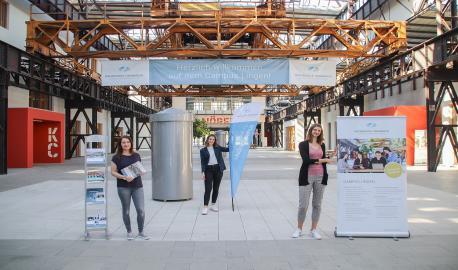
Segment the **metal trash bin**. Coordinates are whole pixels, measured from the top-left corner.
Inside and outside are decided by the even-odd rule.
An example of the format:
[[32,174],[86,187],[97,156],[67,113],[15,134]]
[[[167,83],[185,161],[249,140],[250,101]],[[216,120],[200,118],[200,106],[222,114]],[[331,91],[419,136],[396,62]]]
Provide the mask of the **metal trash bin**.
[[[227,135],[226,131],[222,130],[217,130],[216,132],[215,130],[215,135],[217,144],[221,146],[226,147],[227,145],[227,141],[226,137]],[[226,156],[226,152],[222,153],[225,158]]]
[[163,111],[150,115],[152,139],[152,145],[151,149],[152,153],[152,196],[153,200],[167,201],[184,200],[192,199],[193,195],[192,149],[192,126],[193,118],[192,114],[185,111],[173,108],[170,108]]

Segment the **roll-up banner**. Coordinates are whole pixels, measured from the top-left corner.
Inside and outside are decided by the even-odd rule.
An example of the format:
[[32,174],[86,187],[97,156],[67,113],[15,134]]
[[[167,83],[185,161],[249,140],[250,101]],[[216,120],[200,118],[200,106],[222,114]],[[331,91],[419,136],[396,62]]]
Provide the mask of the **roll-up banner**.
[[129,85],[229,85],[262,84],[279,85],[284,84],[307,85],[335,86],[336,81],[336,64],[335,60],[317,61],[312,61],[284,59],[251,60],[237,59],[198,59],[194,60],[148,60],[140,61],[134,60],[102,61],[102,85],[106,86]]
[[406,202],[406,117],[337,117],[337,153],[338,157],[337,166],[337,223],[335,236],[361,237],[410,237],[408,228]]

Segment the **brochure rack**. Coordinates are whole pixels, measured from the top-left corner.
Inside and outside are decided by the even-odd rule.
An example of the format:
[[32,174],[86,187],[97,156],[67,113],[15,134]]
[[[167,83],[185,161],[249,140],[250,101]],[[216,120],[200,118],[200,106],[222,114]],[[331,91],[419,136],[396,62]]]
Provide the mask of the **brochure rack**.
[[105,231],[105,236],[108,240],[108,224],[107,215],[108,211],[107,206],[107,179],[108,175],[107,164],[107,155],[105,150],[106,144],[106,137],[101,135],[92,135],[85,138],[85,179],[84,191],[85,197],[85,232],[84,234],[85,240],[89,240],[91,231]]

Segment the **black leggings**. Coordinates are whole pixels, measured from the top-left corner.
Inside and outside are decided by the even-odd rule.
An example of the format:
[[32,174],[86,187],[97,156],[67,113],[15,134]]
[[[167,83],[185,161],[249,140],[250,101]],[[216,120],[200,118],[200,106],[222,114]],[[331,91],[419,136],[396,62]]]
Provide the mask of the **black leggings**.
[[[216,203],[218,195],[219,188],[223,175],[218,164],[214,165],[211,165],[207,166],[207,168],[205,172],[205,188],[204,201],[204,205],[208,205],[210,198],[210,194],[212,192],[212,198],[212,203]],[[212,191],[212,187],[213,189],[213,193]]]

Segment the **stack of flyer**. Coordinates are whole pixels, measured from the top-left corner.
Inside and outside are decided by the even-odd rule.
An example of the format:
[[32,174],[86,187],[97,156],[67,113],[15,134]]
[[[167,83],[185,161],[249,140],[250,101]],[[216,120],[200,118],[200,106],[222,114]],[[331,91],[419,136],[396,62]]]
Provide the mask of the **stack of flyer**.
[[135,178],[142,175],[146,173],[146,170],[140,161],[138,161],[122,169],[121,170],[122,174],[126,176],[129,176]]
[[87,227],[90,228],[105,228],[107,224],[106,218],[105,211],[104,209],[97,209],[95,210],[89,210],[87,214],[86,223]]
[[93,183],[102,182],[105,180],[105,176],[103,171],[99,170],[89,170],[87,173],[87,182],[89,183]]
[[89,148],[87,149],[86,150],[86,157],[87,163],[88,165],[99,164],[104,164],[106,163],[105,156],[105,150],[100,148],[93,149]]
[[86,191],[86,203],[89,204],[104,204],[105,202],[105,197],[103,188],[87,188]]

